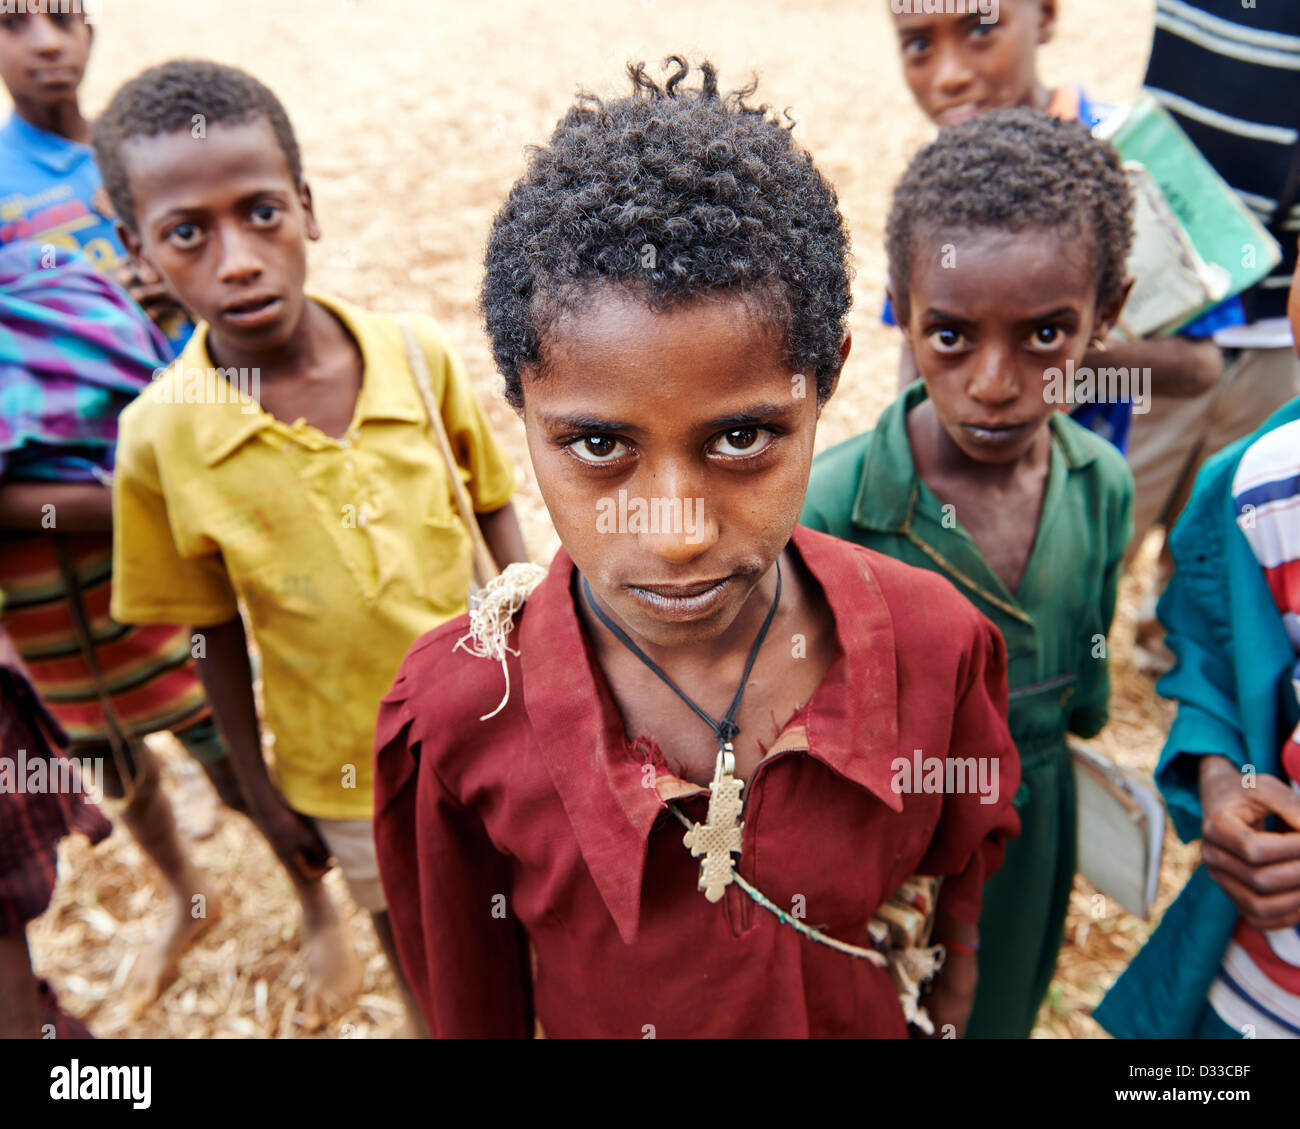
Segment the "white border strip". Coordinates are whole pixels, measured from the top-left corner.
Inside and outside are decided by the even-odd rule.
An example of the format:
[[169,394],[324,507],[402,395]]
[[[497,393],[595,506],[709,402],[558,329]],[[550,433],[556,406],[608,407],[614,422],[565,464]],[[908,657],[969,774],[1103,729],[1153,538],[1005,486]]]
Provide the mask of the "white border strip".
[[[1300,37],[1287,35],[1283,33],[1259,30],[1206,13],[1182,0],[1157,0],[1157,13],[1161,12],[1199,26],[1210,34],[1265,48],[1300,53]],[[1289,5],[1292,0],[1281,0],[1281,3]]]
[[1200,105],[1180,96],[1156,87],[1146,86],[1144,90],[1166,107],[1212,128],[1239,136],[1285,146],[1293,146],[1300,138],[1300,133],[1294,129],[1251,122],[1224,114]]

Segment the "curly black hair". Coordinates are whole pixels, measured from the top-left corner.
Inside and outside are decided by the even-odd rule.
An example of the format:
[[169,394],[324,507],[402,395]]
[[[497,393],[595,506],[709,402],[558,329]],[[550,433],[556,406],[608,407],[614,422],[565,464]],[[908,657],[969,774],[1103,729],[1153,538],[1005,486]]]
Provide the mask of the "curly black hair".
[[891,289],[900,322],[906,322],[911,268],[923,240],[961,230],[995,229],[1016,232],[1034,227],[1080,233],[1098,281],[1097,305],[1103,306],[1120,296],[1127,279],[1126,263],[1132,240],[1132,190],[1113,146],[1095,138],[1080,122],[1057,120],[1028,109],[994,111],[941,131],[936,140],[915,156],[896,188],[886,231]]
[[582,92],[543,147],[531,147],[527,167],[494,219],[486,253],[481,307],[498,368],[505,378],[507,401],[522,409],[521,367],[544,369],[544,336],[559,315],[574,307],[591,286],[605,281],[633,287],[653,308],[666,309],[708,294],[729,292],[760,304],[763,315],[782,325],[784,354],[793,369],[815,374],[819,401],[827,399],[841,364],[840,349],[850,298],[849,242],[833,188],[767,105],[749,105],[757,83],[720,95],[715,66],[703,61],[699,88],[682,86],[692,67],[681,57],[672,55],[663,65],[672,70],[661,87],[646,72],[645,63],[630,63],[631,95],[610,101]]
[[300,186],[303,179],[301,157],[294,131],[282,104],[266,86],[242,70],[208,61],[180,60],[150,68],[120,87],[95,125],[93,142],[97,163],[112,204],[124,224],[134,230],[137,221],[122,156],[123,144],[135,137],[153,137],[192,129],[197,116],[208,126],[219,123],[242,124],[263,116],[268,121],[285,156],[293,181]]

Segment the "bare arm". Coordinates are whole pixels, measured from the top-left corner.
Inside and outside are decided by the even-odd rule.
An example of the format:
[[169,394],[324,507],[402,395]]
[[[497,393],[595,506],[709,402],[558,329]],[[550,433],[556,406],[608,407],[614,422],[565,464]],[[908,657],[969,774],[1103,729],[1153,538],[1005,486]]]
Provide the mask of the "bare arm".
[[1105,352],[1091,349],[1085,356],[1083,365],[1092,369],[1109,368],[1126,368],[1132,370],[1150,370],[1150,383],[1145,392],[1162,396],[1190,398],[1201,394],[1214,387],[1223,372],[1223,353],[1211,339],[1193,339],[1175,336],[1134,341],[1108,340]]
[[43,1010],[41,1006],[37,981],[32,969],[24,929],[20,928],[13,933],[0,937],[0,1038],[39,1038],[42,1033]]
[[112,509],[110,488],[96,483],[0,482],[0,529],[29,531],[94,532],[108,532],[112,530]]
[[943,913],[942,891],[937,908],[932,942],[947,945],[943,967],[935,977],[930,995],[924,1002],[935,1028],[934,1037],[963,1036],[972,1010],[977,982],[977,963],[978,929],[976,925],[960,921]]
[[529,558],[513,503],[508,502],[497,510],[477,515],[484,538],[498,566],[503,569],[509,564],[515,562],[527,563]]
[[243,620],[238,616],[224,624],[192,630],[202,641],[201,653],[195,664],[229,752],[231,766],[247,802],[250,816],[269,840],[278,857],[297,880],[307,882],[318,880],[328,867],[329,851],[312,825],[289,808],[270,780],[262,750]]

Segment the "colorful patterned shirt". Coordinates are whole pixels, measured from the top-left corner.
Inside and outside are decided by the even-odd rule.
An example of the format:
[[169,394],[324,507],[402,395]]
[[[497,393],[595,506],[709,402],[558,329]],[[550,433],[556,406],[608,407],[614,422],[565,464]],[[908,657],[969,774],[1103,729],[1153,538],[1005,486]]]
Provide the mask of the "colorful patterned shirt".
[[148,384],[154,371],[168,363],[169,350],[165,339],[123,289],[102,274],[79,252],[29,242],[0,247],[0,477],[71,482],[104,481],[113,469],[118,414]]

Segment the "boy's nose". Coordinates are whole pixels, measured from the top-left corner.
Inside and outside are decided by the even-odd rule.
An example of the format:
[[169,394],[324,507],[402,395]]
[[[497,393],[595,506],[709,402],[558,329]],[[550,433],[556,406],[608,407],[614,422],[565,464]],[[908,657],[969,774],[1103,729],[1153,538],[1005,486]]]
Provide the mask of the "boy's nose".
[[[676,528],[665,528],[661,526],[658,532],[640,534],[641,543],[664,560],[677,564],[687,563],[703,554],[718,540],[718,531],[715,521],[699,513],[692,522],[684,523]],[[689,500],[692,505],[698,500]]]
[[938,92],[947,98],[952,98],[962,93],[973,82],[974,72],[967,64],[961,51],[953,48],[938,52],[935,64],[935,86]]
[[977,357],[972,367],[966,390],[969,397],[979,403],[991,406],[999,406],[1016,400],[1020,394],[1020,381],[1010,357],[1001,349],[988,349]]
[[222,233],[221,240],[222,254],[218,271],[218,279],[223,282],[247,282],[259,276],[262,271],[262,266],[249,241],[245,240],[239,233]]
[[703,491],[691,472],[671,469],[646,480],[649,489],[643,499],[647,521],[638,538],[644,546],[665,560],[677,563],[689,562],[708,550],[718,539],[717,524],[706,508]]
[[60,30],[48,16],[43,15],[29,15],[30,24],[28,31],[30,44],[36,53],[48,56],[56,55],[62,50],[63,36]]

